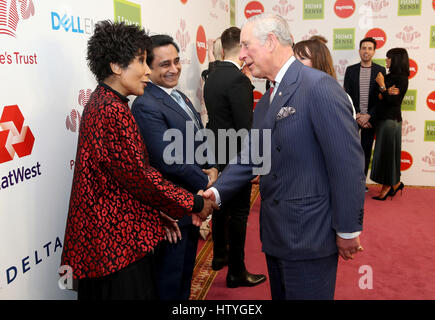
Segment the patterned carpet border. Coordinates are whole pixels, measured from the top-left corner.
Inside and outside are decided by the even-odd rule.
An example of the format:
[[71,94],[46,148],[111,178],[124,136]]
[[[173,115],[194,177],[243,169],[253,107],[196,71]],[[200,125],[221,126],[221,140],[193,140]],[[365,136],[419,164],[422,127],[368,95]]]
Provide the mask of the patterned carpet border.
[[[193,273],[192,280],[190,300],[204,300],[206,297],[217,275],[218,271],[212,270],[211,265],[212,260],[213,256],[213,243],[211,233],[209,233],[206,242],[200,251],[197,256]],[[259,189],[258,185],[253,185],[252,188],[250,205],[251,209],[257,198],[259,194]]]

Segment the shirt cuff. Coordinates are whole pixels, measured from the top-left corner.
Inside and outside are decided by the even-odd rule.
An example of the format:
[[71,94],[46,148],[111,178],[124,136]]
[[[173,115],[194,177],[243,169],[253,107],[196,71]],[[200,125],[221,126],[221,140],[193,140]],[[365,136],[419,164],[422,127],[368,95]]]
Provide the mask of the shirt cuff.
[[214,195],[215,195],[216,203],[220,208],[221,205],[221,201],[219,193],[217,189],[213,187],[211,187],[210,190],[213,191]]
[[358,232],[348,233],[343,233],[337,232],[337,234],[340,238],[347,239],[353,239],[357,237],[361,234],[361,231],[356,231]]

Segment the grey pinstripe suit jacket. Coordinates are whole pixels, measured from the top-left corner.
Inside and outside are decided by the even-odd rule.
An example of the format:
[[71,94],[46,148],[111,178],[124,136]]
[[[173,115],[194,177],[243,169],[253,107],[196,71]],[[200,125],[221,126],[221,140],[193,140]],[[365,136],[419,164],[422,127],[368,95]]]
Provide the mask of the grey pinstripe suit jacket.
[[[324,257],[337,252],[336,239],[336,232],[353,232],[362,230],[365,189],[364,160],[356,123],[352,116],[352,107],[345,92],[335,79],[326,74],[295,61],[290,66],[280,84],[271,105],[269,103],[269,94],[265,94],[256,107],[254,114],[253,129],[271,129],[271,142],[265,141],[271,148],[271,169],[269,174],[261,176],[260,183],[261,201],[260,226],[260,234],[263,252],[276,257],[291,260],[303,260]],[[214,185],[224,203],[229,200],[237,189],[254,177],[252,173],[253,163],[241,165],[240,154],[237,164],[228,165]],[[293,107],[292,111],[284,118],[276,116],[283,107]],[[244,148],[241,153],[249,153],[249,148]],[[264,148],[260,142],[260,156]]]

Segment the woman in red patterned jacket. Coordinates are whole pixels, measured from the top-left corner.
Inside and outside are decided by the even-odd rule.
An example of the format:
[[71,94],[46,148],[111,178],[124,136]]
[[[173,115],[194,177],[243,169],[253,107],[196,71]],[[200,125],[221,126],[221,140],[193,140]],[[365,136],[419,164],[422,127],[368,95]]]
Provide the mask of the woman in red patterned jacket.
[[89,67],[99,82],[84,110],[80,126],[75,168],[62,256],[62,265],[69,265],[73,270],[74,278],[78,279],[78,299],[156,299],[153,265],[153,250],[164,237],[163,227],[160,218],[160,211],[176,218],[196,212],[203,220],[213,211],[211,201],[190,193],[165,180],[160,173],[150,166],[146,149],[128,105],[127,95],[142,95],[151,71],[146,63],[146,53],[151,41],[144,31],[136,26],[102,21],[96,25],[94,35],[89,39],[87,58]]

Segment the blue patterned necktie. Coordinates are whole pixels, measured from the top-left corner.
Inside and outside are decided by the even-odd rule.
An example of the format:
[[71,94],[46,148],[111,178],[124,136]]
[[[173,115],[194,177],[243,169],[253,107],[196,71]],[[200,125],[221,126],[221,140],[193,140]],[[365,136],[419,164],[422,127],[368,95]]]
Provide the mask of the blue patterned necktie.
[[188,115],[194,123],[196,127],[199,131],[200,128],[200,125],[198,120],[196,116],[183,99],[181,95],[174,89],[170,94],[183,109]]

